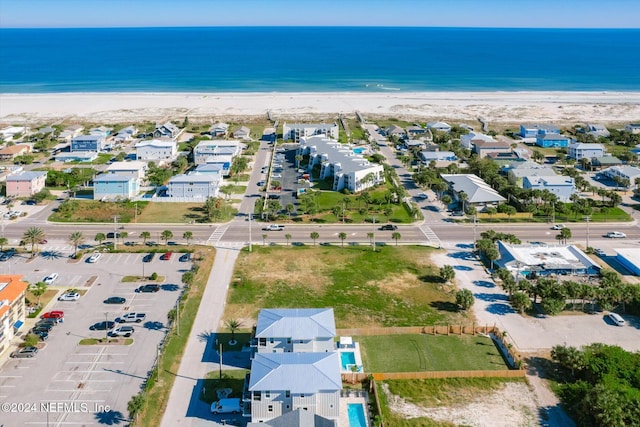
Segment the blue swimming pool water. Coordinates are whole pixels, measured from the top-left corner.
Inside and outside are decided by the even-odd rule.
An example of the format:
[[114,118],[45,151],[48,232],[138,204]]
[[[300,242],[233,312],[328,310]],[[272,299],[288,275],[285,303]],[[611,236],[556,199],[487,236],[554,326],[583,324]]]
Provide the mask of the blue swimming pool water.
[[354,148],[352,151],[356,154],[361,154],[367,149],[363,148]]
[[340,353],[341,357],[341,360],[342,370],[347,370],[351,367],[348,365],[354,365],[356,364],[355,357],[355,353],[353,352],[342,352]]
[[367,427],[365,415],[364,408],[362,404],[348,404],[349,427]]

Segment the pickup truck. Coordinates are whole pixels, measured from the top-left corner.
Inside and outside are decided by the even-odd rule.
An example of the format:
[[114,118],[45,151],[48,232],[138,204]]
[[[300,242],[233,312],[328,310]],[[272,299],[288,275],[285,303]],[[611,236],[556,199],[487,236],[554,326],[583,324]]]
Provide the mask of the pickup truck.
[[263,229],[263,230],[268,231],[280,231],[284,230],[285,227],[282,225],[272,224],[270,224],[264,228]]
[[146,315],[147,314],[138,312],[139,313],[133,312],[132,312],[124,314],[116,319],[116,322],[121,323],[128,323],[132,322],[139,323],[146,319]]

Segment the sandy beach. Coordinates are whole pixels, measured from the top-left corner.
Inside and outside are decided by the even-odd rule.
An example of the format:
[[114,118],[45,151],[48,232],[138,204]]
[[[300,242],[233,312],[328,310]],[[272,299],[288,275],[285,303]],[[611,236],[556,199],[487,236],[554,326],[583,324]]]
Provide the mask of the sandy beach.
[[474,122],[480,116],[494,124],[505,124],[526,121],[565,123],[597,122],[604,123],[640,122],[640,92],[379,92],[310,93],[88,93],[0,94],[0,124],[38,124],[62,121],[83,121],[109,123],[126,123],[146,120],[157,121],[188,117],[193,121],[231,120],[243,117],[264,117],[269,110],[276,119],[301,121],[343,114],[352,117],[357,110],[368,118],[393,117],[400,119],[425,121],[442,119]]

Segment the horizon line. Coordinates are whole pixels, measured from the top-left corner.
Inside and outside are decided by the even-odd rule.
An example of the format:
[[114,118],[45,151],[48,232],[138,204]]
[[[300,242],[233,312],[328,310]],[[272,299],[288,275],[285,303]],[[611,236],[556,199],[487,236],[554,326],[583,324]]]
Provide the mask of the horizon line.
[[168,26],[164,25],[132,26],[125,25],[123,26],[97,26],[93,27],[77,26],[62,26],[58,27],[54,26],[0,26],[0,30],[67,29],[187,29],[210,28],[377,28],[410,29],[489,29],[514,30],[640,30],[640,27],[557,27],[553,26],[547,27],[524,27],[502,26],[421,26],[409,25],[405,26],[399,25],[188,25]]

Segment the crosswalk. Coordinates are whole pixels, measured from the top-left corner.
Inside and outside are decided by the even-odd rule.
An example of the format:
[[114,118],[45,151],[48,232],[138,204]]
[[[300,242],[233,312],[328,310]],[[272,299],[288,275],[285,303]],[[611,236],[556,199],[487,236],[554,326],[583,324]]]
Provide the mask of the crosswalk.
[[217,245],[229,226],[229,223],[225,223],[217,227],[207,240],[206,244],[208,245],[215,246]]
[[442,243],[438,236],[435,233],[428,225],[424,224],[419,227],[422,232],[429,241],[431,245],[435,246],[439,248],[442,247]]

